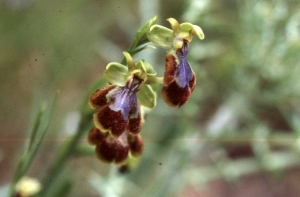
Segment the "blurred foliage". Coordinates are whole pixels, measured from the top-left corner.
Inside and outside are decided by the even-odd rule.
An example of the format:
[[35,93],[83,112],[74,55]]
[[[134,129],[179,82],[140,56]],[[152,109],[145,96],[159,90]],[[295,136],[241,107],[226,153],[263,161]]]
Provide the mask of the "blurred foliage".
[[[222,178],[231,183],[237,183],[245,175],[262,172],[274,177],[295,166],[299,166],[300,104],[300,5],[299,1],[269,0],[248,1],[244,0],[222,1],[215,0],[163,1],[152,1],[157,4],[156,10],[147,10],[151,3],[142,0],[138,1],[36,1],[0,1],[0,127],[1,142],[0,147],[0,169],[4,169],[0,181],[1,185],[11,182],[23,147],[24,140],[19,140],[28,135],[37,109],[44,100],[51,101],[58,89],[61,91],[52,123],[42,145],[43,148],[30,168],[29,175],[37,177],[41,180],[47,176],[48,166],[63,140],[49,140],[53,137],[58,139],[75,134],[65,126],[71,113],[77,112],[91,85],[99,78],[108,61],[122,61],[122,52],[127,49],[136,31],[142,23],[156,15],[160,18],[158,23],[167,26],[166,18],[172,17],[181,22],[187,21],[198,25],[203,29],[205,36],[204,41],[195,40],[190,46],[189,61],[197,76],[197,85],[188,103],[180,109],[171,109],[164,104],[159,96],[157,107],[148,114],[141,133],[145,141],[145,151],[137,166],[125,174],[120,174],[116,168],[102,163],[95,158],[93,153],[89,156],[83,158],[82,153],[88,155],[90,151],[82,152],[68,162],[55,186],[59,194],[70,192],[70,196],[185,196],[187,189],[191,187],[195,190],[213,180]],[[143,57],[163,73],[165,50],[157,49],[147,57],[148,48]],[[85,139],[79,144],[86,148]],[[71,117],[71,124],[78,124]],[[0,187],[0,195],[4,188]]]

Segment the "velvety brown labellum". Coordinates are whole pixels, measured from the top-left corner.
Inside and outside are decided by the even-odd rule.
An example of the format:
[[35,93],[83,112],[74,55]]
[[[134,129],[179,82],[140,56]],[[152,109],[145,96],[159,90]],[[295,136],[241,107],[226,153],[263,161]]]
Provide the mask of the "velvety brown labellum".
[[129,133],[128,138],[128,142],[132,156],[136,157],[140,157],[138,156],[142,155],[144,148],[144,143],[142,137],[139,135],[130,135]]
[[96,90],[95,92],[91,94],[88,100],[88,102],[91,108],[94,109],[98,109],[102,107],[107,104],[108,104],[107,101],[106,94],[107,96],[108,92],[116,87],[116,85],[112,85]]
[[98,158],[102,161],[106,163],[110,163],[113,162],[119,165],[125,164],[128,157],[129,150],[129,146],[123,146],[118,139],[108,136],[105,140],[102,140],[102,142],[96,146],[96,153]]
[[125,164],[127,160],[129,151],[129,146],[124,146],[120,145],[119,148],[119,149],[115,158],[115,163],[119,165]]
[[129,121],[124,119],[122,114],[121,111],[117,111],[117,112],[110,109],[108,105],[106,105],[97,113],[94,114],[94,120],[95,126],[99,129],[103,131],[110,131],[113,136],[117,137],[121,135],[126,129],[128,125]]
[[131,118],[129,119],[128,132],[134,135],[137,135],[140,131],[142,127],[142,120],[140,112],[138,112],[138,116],[135,118]]
[[195,76],[194,76],[192,81],[189,82],[189,86],[187,86],[184,88],[180,88],[175,81],[168,86],[164,86],[162,89],[162,97],[165,102],[166,103],[171,107],[180,107],[187,102],[195,86]]
[[168,53],[166,56],[166,60],[164,78],[164,86],[162,89],[162,97],[165,102],[166,103],[171,107],[180,107],[187,102],[191,94],[194,89],[196,83],[196,79],[194,71],[193,73],[193,78],[188,83],[188,85],[183,88],[178,85],[175,79],[176,79],[176,74],[178,67],[178,63],[179,63],[173,53]]
[[101,143],[96,146],[96,154],[98,158],[102,161],[106,163],[110,163],[114,161],[115,158],[118,153],[120,144],[116,141],[112,140],[113,141],[107,141],[107,139]]
[[89,132],[88,137],[88,142],[93,145],[96,145],[102,142],[108,135],[107,131],[106,133],[101,132],[98,128],[94,127],[93,126]]

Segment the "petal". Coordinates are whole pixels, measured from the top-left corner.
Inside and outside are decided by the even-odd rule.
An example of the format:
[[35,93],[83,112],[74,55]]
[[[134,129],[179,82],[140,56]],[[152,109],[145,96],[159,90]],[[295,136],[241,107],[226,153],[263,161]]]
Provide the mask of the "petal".
[[166,104],[167,104],[171,107],[180,107],[187,102],[191,94],[191,90],[189,86],[187,86],[184,88],[179,87],[175,80],[173,83],[172,83],[168,86],[164,86],[162,90],[162,97]]
[[124,86],[126,83],[128,79],[131,75],[129,71],[128,73],[128,68],[120,63],[113,62],[108,64],[105,71],[104,70],[104,75],[107,80],[112,84],[120,86]]
[[171,25],[173,32],[174,35],[177,34],[177,33],[180,29],[181,28],[177,20],[173,18],[168,18],[167,21],[169,21]]
[[176,56],[172,53],[168,53],[165,58],[166,63],[165,64],[164,82],[164,86],[169,86],[175,80],[175,76],[176,72],[179,62],[177,56]]
[[139,112],[137,117],[131,118],[129,120],[129,124],[127,129],[129,133],[134,134],[132,135],[137,135],[140,131],[142,127],[142,124],[141,113]]
[[[180,25],[181,29],[179,30],[182,32],[190,32],[191,36],[195,35],[195,34],[197,35],[199,39],[203,40],[205,36],[204,35],[203,31],[202,30],[199,26],[191,24],[192,23],[183,23],[181,24]],[[191,37],[190,40],[188,41],[191,41]]]
[[126,60],[128,67],[128,71],[131,72],[136,69],[135,63],[131,56],[128,52],[123,52],[123,54]]
[[116,137],[120,136],[126,129],[128,125],[128,120],[124,120],[123,116],[121,112],[122,111],[117,111],[117,112],[110,109],[111,108],[107,105],[106,105],[97,113],[94,114],[94,123],[97,128],[102,131],[107,131],[111,132],[112,135]]
[[202,30],[199,26],[195,25],[193,25],[193,33],[197,35],[199,39],[203,40],[205,38],[204,34]]
[[148,39],[155,44],[163,48],[168,49],[172,48],[173,40],[174,36],[172,30],[169,29],[165,27],[158,25],[153,25],[150,29],[150,30],[147,35]]
[[149,108],[154,108],[156,105],[156,91],[155,93],[150,85],[143,85],[139,91],[138,91],[136,95],[141,105],[142,105]]
[[106,96],[109,92],[110,91],[116,87],[115,85],[111,85],[97,90],[95,92],[91,94],[88,100],[89,106],[93,109],[97,109],[102,107],[108,103],[109,102],[106,97]]
[[88,141],[91,145],[95,145],[99,144],[106,138],[108,133],[104,133],[100,131],[100,130],[95,127],[92,127],[88,134]]
[[128,137],[128,141],[130,148],[131,155],[135,157],[140,157],[138,156],[142,155],[144,148],[144,142],[141,136],[139,135],[130,135],[129,133]]

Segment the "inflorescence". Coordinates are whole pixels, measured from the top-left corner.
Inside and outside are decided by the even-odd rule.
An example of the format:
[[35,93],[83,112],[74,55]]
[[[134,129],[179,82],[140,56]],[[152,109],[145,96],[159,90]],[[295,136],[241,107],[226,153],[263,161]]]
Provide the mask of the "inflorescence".
[[157,93],[153,90],[152,85],[157,84],[163,84],[162,91],[162,97],[166,104],[170,106],[179,108],[188,101],[194,89],[196,82],[196,76],[186,58],[189,50],[189,44],[195,34],[201,39],[204,39],[204,34],[199,26],[188,23],[183,23],[179,24],[175,19],[169,18],[172,29],[167,28],[156,24],[151,25],[140,37],[144,37],[157,46],[167,50],[167,54],[165,60],[165,72],[163,78],[156,76],[156,72],[151,64],[142,60],[135,62],[128,52],[123,52],[127,63],[126,65],[114,62],[108,64],[104,73],[104,75],[108,82],[107,86],[97,90],[90,95],[88,102],[91,108],[97,110],[93,117],[94,125],[89,132],[88,137],[88,142],[96,147],[96,154],[99,159],[104,162],[109,163],[113,162],[118,165],[123,165],[127,163],[129,157],[138,157],[143,153],[144,147],[144,143],[140,133],[144,120],[144,109],[155,108]]

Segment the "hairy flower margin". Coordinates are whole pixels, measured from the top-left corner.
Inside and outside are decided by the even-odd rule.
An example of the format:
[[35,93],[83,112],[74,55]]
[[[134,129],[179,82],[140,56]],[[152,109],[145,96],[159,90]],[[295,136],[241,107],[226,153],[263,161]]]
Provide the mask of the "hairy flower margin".
[[[175,19],[171,18],[167,19],[171,23],[172,30],[159,25],[154,25],[155,17],[143,26],[136,36],[134,40],[135,43],[139,37],[141,40],[146,39],[158,46],[168,50],[166,55],[165,72],[163,78],[156,77],[156,73],[151,64],[142,60],[135,62],[128,52],[123,52],[127,65],[114,62],[107,65],[104,75],[108,82],[107,86],[99,89],[92,93],[88,100],[89,105],[92,109],[99,110],[93,115],[94,127],[89,131],[88,140],[89,143],[96,146],[95,150],[98,158],[107,163],[113,162],[118,165],[122,165],[126,164],[129,156],[138,157],[141,155],[144,149],[144,143],[140,133],[144,121],[143,114],[143,109],[154,108],[156,104],[156,92],[152,89],[152,85],[157,84],[163,84],[162,93],[163,100],[171,107],[180,107],[187,102],[194,89],[196,82],[196,77],[186,58],[189,50],[189,44],[192,40],[193,35],[197,35],[200,39],[204,39],[204,34],[199,26],[188,23],[179,24]],[[139,52],[141,48],[135,50]]]

